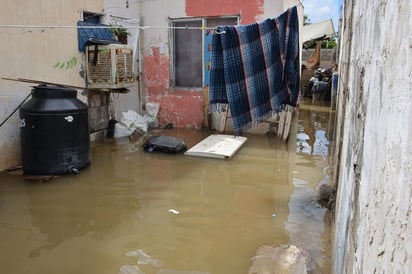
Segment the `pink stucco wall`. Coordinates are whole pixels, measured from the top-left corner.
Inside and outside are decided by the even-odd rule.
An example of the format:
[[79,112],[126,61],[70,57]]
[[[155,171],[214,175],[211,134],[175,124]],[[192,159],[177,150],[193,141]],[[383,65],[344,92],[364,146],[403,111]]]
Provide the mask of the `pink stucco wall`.
[[160,49],[156,47],[151,47],[151,54],[145,56],[144,65],[145,84],[145,88],[146,94],[150,97],[162,96],[166,94],[168,90],[169,86],[169,56],[160,53]]
[[[158,47],[152,46],[147,52],[144,58],[144,78],[146,97],[146,101],[161,103],[158,115],[158,119],[161,126],[171,122],[176,127],[188,127],[201,128],[203,124],[203,98],[201,90],[176,90],[170,88],[169,56],[166,52],[162,52]],[[242,25],[257,21],[258,16],[263,14],[264,0],[230,0],[226,1],[208,0],[186,0],[185,5],[185,10],[186,16],[216,16],[240,14]]]
[[156,102],[160,103],[160,107],[158,115],[159,123],[161,126],[171,122],[176,127],[184,127],[201,128],[203,121],[203,100],[202,93],[198,90],[177,90],[169,88],[169,56],[161,54],[159,48],[152,48],[152,55],[145,56],[145,65],[144,69],[146,93],[147,95],[146,101],[151,102]]
[[264,0],[235,0],[221,1],[199,0],[186,0],[186,12],[187,16],[213,16],[228,15],[241,14],[241,20],[242,24],[246,24],[251,23],[256,21],[259,15],[263,14],[264,10]]

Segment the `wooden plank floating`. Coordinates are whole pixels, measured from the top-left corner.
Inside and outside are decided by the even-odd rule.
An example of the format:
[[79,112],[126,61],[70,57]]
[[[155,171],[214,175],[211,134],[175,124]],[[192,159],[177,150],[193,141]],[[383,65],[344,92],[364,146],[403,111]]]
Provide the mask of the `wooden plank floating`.
[[219,131],[221,132],[225,132],[226,128],[227,119],[231,117],[228,117],[229,106],[228,105],[224,105],[226,106],[222,107],[221,112],[222,113],[221,116],[220,126]]
[[204,139],[200,142],[185,152],[185,155],[203,157],[223,159],[227,159],[232,157],[243,145],[247,140],[247,138],[242,136],[225,135],[219,134],[214,134]]
[[282,110],[279,115],[279,119],[278,126],[277,136],[282,136],[284,130],[285,118],[286,114],[284,110]]
[[[273,114],[274,115],[265,121],[262,121],[262,123],[266,122],[275,124],[276,126],[275,130],[276,136],[285,141],[288,139],[290,132],[292,118],[295,108],[287,104],[283,110]],[[222,133],[226,132],[227,120],[232,119],[228,105],[222,105],[218,113],[214,118],[211,124],[211,128],[217,130]]]
[[10,174],[15,175],[19,175],[23,176],[25,180],[32,181],[36,181],[47,182],[54,179],[60,177],[56,175],[38,175],[24,174],[23,167],[24,166],[19,165],[18,166],[12,167],[8,169],[7,168],[7,173]]
[[287,106],[286,109],[285,126],[284,124],[283,140],[284,141],[288,138],[291,125],[292,115],[293,111],[293,107],[289,106]]
[[47,182],[59,177],[60,176],[54,175],[24,175],[24,179],[27,180],[32,181],[36,181]]

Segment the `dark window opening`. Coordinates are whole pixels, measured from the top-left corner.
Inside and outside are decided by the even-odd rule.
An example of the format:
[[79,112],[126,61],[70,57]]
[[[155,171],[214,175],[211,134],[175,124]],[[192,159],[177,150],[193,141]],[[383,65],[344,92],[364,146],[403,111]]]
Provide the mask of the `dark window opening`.
[[[174,46],[175,76],[175,86],[186,87],[200,87],[202,83],[202,31],[200,30],[202,23],[201,19],[194,21],[175,22],[174,27],[183,27],[184,29],[174,29]],[[196,27],[200,29],[185,29],[187,27]]]
[[[212,30],[208,28],[213,28],[219,25],[236,25],[238,22],[238,17],[224,17],[220,18],[205,18],[183,19],[175,19],[171,21],[172,31],[172,41],[171,54],[172,58],[171,67],[171,85],[174,87],[202,87],[203,84],[207,85],[207,63],[210,56],[207,45],[210,41]],[[203,24],[206,28],[201,28]]]

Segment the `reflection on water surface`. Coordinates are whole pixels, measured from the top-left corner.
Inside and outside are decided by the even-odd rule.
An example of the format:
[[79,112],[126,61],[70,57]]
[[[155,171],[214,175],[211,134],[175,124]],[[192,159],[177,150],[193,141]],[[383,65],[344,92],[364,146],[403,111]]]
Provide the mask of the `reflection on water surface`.
[[[192,274],[203,273],[224,274],[247,273],[257,246],[265,244],[293,244],[308,249],[316,262],[316,273],[328,273],[330,265],[329,226],[325,220],[326,211],[316,202],[316,190],[320,183],[325,183],[329,180],[327,161],[329,150],[328,130],[330,114],[324,107],[302,105],[294,120],[291,136],[287,144],[282,144],[271,136],[247,135],[248,141],[231,160],[223,160],[143,152],[140,142],[130,142],[126,139],[111,143],[99,143],[92,146],[92,164],[76,176],[63,176],[46,183],[25,181],[21,175],[0,174],[0,239],[2,246],[0,261],[3,273],[127,273]],[[162,133],[185,139],[189,148],[211,133],[187,129],[172,129]]]

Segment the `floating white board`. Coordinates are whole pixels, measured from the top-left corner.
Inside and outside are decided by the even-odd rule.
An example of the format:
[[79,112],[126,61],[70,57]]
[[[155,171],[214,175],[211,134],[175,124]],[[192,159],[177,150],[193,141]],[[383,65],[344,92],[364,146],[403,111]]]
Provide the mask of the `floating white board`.
[[224,159],[231,158],[241,147],[247,140],[247,138],[242,136],[225,135],[221,135],[215,134],[216,135],[211,135],[200,142],[185,152],[185,155],[194,156],[215,158]]

